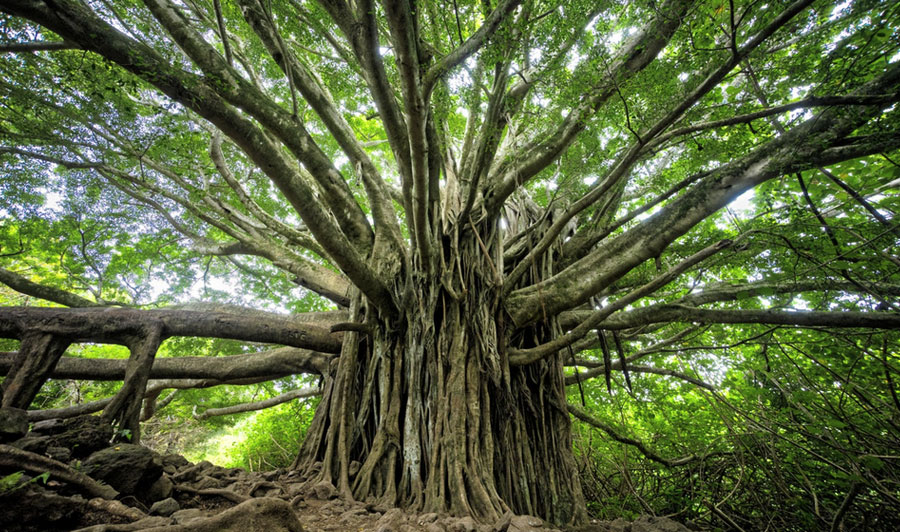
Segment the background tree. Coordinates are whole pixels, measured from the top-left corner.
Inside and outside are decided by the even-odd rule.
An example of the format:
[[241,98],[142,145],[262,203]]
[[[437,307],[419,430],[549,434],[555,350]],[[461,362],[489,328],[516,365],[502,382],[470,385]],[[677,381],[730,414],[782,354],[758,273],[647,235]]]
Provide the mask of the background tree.
[[[629,366],[649,350],[712,341],[720,347],[760,333],[754,328],[714,328],[695,335],[697,324],[766,324],[772,327],[897,329],[896,194],[898,131],[898,8],[889,2],[706,2],[620,3],[520,1],[466,2],[275,1],[105,2],[17,0],[4,2],[0,128],[6,217],[4,284],[68,306],[170,304],[152,290],[156,278],[190,294],[191,277],[227,275],[247,293],[241,303],[298,310],[291,281],[330,302],[338,311],[286,317],[216,308],[72,311],[3,309],[0,333],[22,340],[4,385],[4,405],[28,404],[37,392],[20,368],[40,358],[45,377],[64,369],[54,361],[71,342],[88,339],[127,344],[132,352],[123,390],[144,390],[159,343],[171,336],[209,336],[292,345],[309,370],[324,374],[322,399],[294,467],[335,485],[343,495],[421,510],[495,519],[508,509],[563,523],[585,518],[584,499],[571,444],[569,412],[630,441],[566,401],[567,364],[598,366],[583,377],[603,376],[611,392],[614,369],[622,372],[626,389],[641,371],[682,379],[708,389],[704,378],[661,366]],[[136,407],[120,393],[104,411],[111,421],[136,429]],[[885,347],[881,364],[890,376],[896,354]],[[42,198],[55,199],[63,215],[38,208]],[[747,215],[722,209],[743,195]],[[200,366],[191,360],[172,373],[183,378]],[[643,453],[674,463],[638,441]],[[599,363],[576,355],[595,348]],[[339,353],[330,367],[321,353]],[[60,235],[38,244],[37,235]]]

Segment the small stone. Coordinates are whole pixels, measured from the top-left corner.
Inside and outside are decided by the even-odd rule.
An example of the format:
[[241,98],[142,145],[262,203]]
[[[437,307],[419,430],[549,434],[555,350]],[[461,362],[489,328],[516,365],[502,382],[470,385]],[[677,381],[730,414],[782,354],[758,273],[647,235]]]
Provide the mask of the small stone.
[[404,513],[399,508],[392,508],[386,512],[379,518],[376,527],[376,532],[399,532],[400,527],[406,520]]
[[348,473],[350,477],[355,477],[361,467],[361,463],[355,460],[350,463],[348,470]]
[[166,517],[170,516],[181,509],[180,504],[174,499],[170,497],[156,502],[150,507],[150,514],[154,515],[158,515]]
[[529,532],[543,529],[543,522],[536,517],[524,515],[519,515],[511,518],[508,530],[510,532]]
[[170,497],[174,488],[174,484],[167,476],[162,475],[147,489],[146,498],[149,501],[159,501]]
[[668,518],[663,517],[645,516],[640,517],[631,524],[631,532],[690,532],[688,528],[677,522]]
[[433,522],[435,523],[429,523],[426,527],[426,532],[447,532],[447,529],[439,523]]
[[72,453],[70,449],[63,447],[48,447],[45,453],[46,455],[55,460],[62,462],[68,462],[72,457]]
[[28,430],[28,422],[26,410],[10,407],[0,408],[0,443],[10,442],[24,437]]
[[423,525],[434,522],[438,519],[438,515],[435,513],[428,513],[418,516],[417,522],[421,525]]
[[320,500],[328,500],[337,498],[338,494],[336,489],[329,481],[321,481],[313,486],[312,490],[316,498]]
[[471,516],[467,516],[462,518],[456,519],[450,528],[451,532],[477,532],[477,526],[474,520]]

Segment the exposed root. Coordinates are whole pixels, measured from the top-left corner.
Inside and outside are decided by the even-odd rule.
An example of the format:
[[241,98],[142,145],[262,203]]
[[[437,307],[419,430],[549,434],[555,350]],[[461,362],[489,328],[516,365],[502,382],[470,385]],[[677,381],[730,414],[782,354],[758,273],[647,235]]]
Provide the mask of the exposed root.
[[0,466],[16,469],[23,469],[32,473],[41,474],[48,472],[60,480],[80,488],[87,494],[104,499],[114,499],[120,494],[110,486],[101,484],[95,480],[61,462],[27,451],[22,450],[8,445],[0,445]]

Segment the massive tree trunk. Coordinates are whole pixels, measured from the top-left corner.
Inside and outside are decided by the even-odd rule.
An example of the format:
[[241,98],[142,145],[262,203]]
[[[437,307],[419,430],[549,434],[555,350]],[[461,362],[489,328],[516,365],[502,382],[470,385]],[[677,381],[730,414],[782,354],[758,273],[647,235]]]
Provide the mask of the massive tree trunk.
[[502,235],[495,220],[465,227],[442,238],[442,270],[437,276],[413,271],[396,287],[404,312],[399,318],[385,320],[360,298],[354,306],[353,317],[367,324],[366,332],[347,334],[336,372],[327,379],[324,396],[295,465],[312,478],[331,481],[343,494],[389,506],[400,505],[418,511],[471,515],[490,523],[508,510],[540,516],[557,523],[575,522],[587,516],[571,449],[569,416],[566,407],[562,358],[556,355],[524,367],[511,367],[505,349],[506,345],[533,345],[548,337],[549,331],[536,328],[510,339],[501,303]]

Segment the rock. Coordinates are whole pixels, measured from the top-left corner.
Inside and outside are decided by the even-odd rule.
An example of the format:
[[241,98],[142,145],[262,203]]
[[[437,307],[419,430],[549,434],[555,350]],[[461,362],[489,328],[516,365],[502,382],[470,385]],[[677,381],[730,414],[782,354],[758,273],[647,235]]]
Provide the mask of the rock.
[[160,457],[161,461],[165,467],[172,467],[176,469],[187,467],[191,465],[191,463],[181,455],[173,454],[167,454]]
[[[254,498],[209,518],[193,518],[189,521],[173,526],[147,529],[143,532],[241,532],[254,531],[277,532],[304,532],[303,527],[288,503],[280,499],[270,498]],[[173,517],[184,511],[173,513]]]
[[93,478],[105,482],[124,495],[136,495],[141,498],[147,494],[143,493],[150,488],[162,474],[162,465],[149,449],[140,445],[128,444],[120,444],[95,452],[83,462],[84,472]]
[[609,532],[631,532],[631,523],[627,521],[622,518],[618,518],[610,523],[609,524]]
[[84,458],[107,447],[113,435],[112,427],[98,416],[86,415],[64,420],[62,430],[57,434],[50,436],[50,442],[48,447],[63,447],[72,451],[72,458]]
[[426,527],[426,532],[447,532],[446,528],[440,524],[435,522],[436,523],[429,523]]
[[476,523],[471,516],[461,517],[463,518],[454,519],[449,528],[450,532],[477,532],[478,528]]
[[65,430],[63,419],[57,418],[44,420],[34,423],[31,429],[31,432],[38,435],[53,435],[61,433]]
[[51,458],[60,462],[68,462],[72,457],[72,452],[70,449],[63,447],[48,447],[44,453]]
[[329,482],[324,480],[317,483],[312,487],[312,491],[315,497],[320,500],[328,500],[337,498],[338,494],[336,488]]
[[397,508],[393,508],[386,511],[378,520],[375,528],[376,532],[399,532],[401,525],[405,524],[406,517],[402,510]]
[[434,522],[438,519],[438,515],[435,513],[428,513],[418,516],[417,522],[421,525],[423,525]]
[[668,518],[663,517],[645,516],[640,517],[631,524],[631,532],[691,532],[688,528],[677,522]]
[[288,496],[292,498],[301,495],[305,495],[306,491],[306,484],[303,482],[294,482],[287,485],[286,491]]
[[543,529],[543,521],[540,519],[535,517],[523,515],[511,517],[508,529],[509,532],[528,532]]
[[21,409],[9,407],[0,408],[0,443],[5,443],[17,440],[25,436],[28,431],[28,421],[26,411]]
[[5,494],[0,497],[0,530],[7,532],[20,532],[42,530],[71,530],[71,523],[77,523],[87,509],[84,499],[78,500],[71,497],[64,497],[32,485]]
[[47,436],[35,436],[29,435],[10,443],[11,446],[27,451],[43,455],[52,444],[51,437]]
[[191,487],[198,490],[209,489],[213,489],[222,488],[224,483],[220,480],[209,476],[205,476],[194,482],[190,483]]
[[[179,472],[174,476],[173,480],[178,483],[183,482],[192,482],[206,475],[208,471],[212,470],[215,467],[209,462],[204,460],[196,464],[183,467],[179,467]],[[165,456],[162,460],[166,460]]]
[[170,497],[156,502],[150,507],[150,514],[154,515],[158,515],[166,517],[170,516],[181,509],[180,504],[174,499]]
[[146,490],[146,501],[159,501],[170,497],[174,488],[173,482],[166,476],[162,475]]

